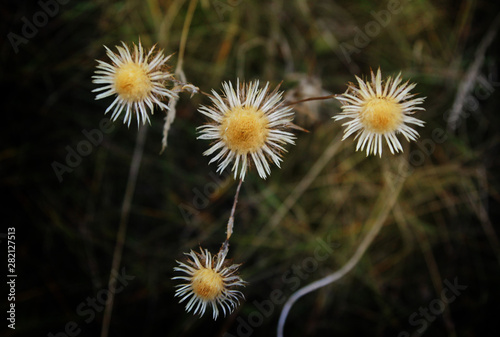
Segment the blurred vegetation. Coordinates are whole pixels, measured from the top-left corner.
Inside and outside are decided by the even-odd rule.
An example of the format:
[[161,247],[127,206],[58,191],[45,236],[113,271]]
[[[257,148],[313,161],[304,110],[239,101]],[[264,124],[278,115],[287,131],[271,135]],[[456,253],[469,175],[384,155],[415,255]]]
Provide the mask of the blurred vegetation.
[[[171,280],[176,259],[201,244],[215,252],[222,243],[236,185],[230,176],[219,177],[202,153],[209,144],[196,140],[196,127],[206,121],[195,109],[209,101],[202,95],[181,95],[166,151],[159,156],[164,116],[158,110],[152,118],[132,205],[122,262],[127,274],[136,276],[116,297],[109,335],[166,336],[238,336],[238,328],[276,288],[288,297],[299,283],[301,287],[341,267],[352,255],[367,229],[364,225],[383,186],[382,172],[402,173],[386,149],[382,159],[356,152],[352,137],[340,143],[342,128],[330,119],[340,108],[334,100],[297,105],[296,123],[310,131],[297,134],[297,145],[289,149],[281,169],[274,168],[266,182],[251,173],[243,184],[229,256],[242,264],[242,277],[250,283],[244,291],[246,299],[233,315],[214,322],[209,315],[193,318],[173,296],[176,283]],[[74,321],[81,329],[80,336],[97,336],[101,331],[102,312],[89,322],[75,310],[107,285],[122,203],[138,127],[117,124],[78,166],[59,182],[51,166],[54,161],[64,164],[68,146],[74,149],[85,137],[81,131],[98,128],[110,99],[95,101],[91,79],[97,59],[106,59],[104,47],[140,41],[147,47],[157,44],[172,56],[172,67],[176,65],[183,26],[189,4],[189,0],[104,1],[69,1],[15,53],[7,33],[22,34],[23,16],[30,20],[41,8],[38,3],[6,1],[1,12],[4,38],[1,51],[4,123],[0,156],[4,227],[17,227],[16,333],[23,336],[42,336],[63,331],[67,322]],[[494,336],[497,326],[500,272],[498,170],[500,85],[499,38],[498,34],[485,52],[479,79],[464,109],[465,114],[456,132],[445,131],[446,141],[437,144],[419,165],[411,165],[403,190],[380,235],[353,272],[339,282],[303,297],[292,309],[285,328],[285,336],[327,336],[334,335],[397,336],[401,331],[416,332],[408,317],[439,297],[445,280],[469,286],[424,332],[429,336]],[[483,38],[500,10],[497,1],[440,1],[418,0],[403,2],[400,13],[391,15],[390,22],[348,61],[342,49],[348,44],[354,45],[357,32],[375,20],[373,14],[387,9],[387,1],[223,0],[199,0],[196,5],[185,51],[184,70],[188,80],[204,91],[219,90],[221,81],[258,79],[282,85],[290,100],[345,91],[347,82],[380,66],[384,75],[399,74],[417,84],[416,91],[426,97],[425,108],[417,117],[426,121],[419,141],[405,145],[405,153],[398,156],[411,163],[410,154],[425,145],[436,129],[446,130],[446,117]],[[253,336],[274,336],[281,306],[277,305],[253,332]],[[309,264],[321,241],[333,247],[328,259]],[[180,210],[200,206],[194,213]],[[5,336],[15,335],[9,328]]]

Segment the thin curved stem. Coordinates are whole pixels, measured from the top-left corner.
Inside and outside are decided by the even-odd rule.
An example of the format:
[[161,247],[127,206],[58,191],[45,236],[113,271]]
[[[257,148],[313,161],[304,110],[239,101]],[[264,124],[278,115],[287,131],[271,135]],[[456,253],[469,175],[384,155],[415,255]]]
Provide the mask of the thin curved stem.
[[126,234],[128,221],[131,207],[132,200],[136,186],[137,178],[142,158],[147,131],[147,124],[141,127],[138,132],[137,135],[135,147],[130,167],[126,189],[123,200],[120,218],[119,228],[117,233],[115,249],[114,250],[108,285],[109,295],[105,304],[101,333],[101,337],[107,337],[109,332],[110,323],[116,289],[117,275],[119,275],[119,269],[121,261]]
[[[179,91],[183,91],[185,87],[189,87],[192,91],[192,95],[199,89],[189,83],[188,85],[183,68],[183,64],[187,39],[193,15],[197,5],[197,0],[191,0],[188,9],[184,22],[179,47],[179,53],[177,65],[175,71],[175,75],[179,77],[180,81],[173,81],[183,85],[181,85]],[[175,119],[176,113],[176,107],[179,97],[177,96],[170,99],[166,113],[163,131],[161,154],[163,153],[167,146],[167,139],[171,124],[172,124]]]
[[[283,334],[285,322],[291,308],[296,301],[303,296],[313,291],[337,281],[343,277],[355,267],[380,231],[387,217],[394,206],[404,181],[402,178],[394,185],[390,185],[388,181],[385,189],[387,193],[382,193],[379,198],[377,203],[384,203],[383,208],[375,219],[373,224],[353,255],[343,267],[337,271],[298,290],[292,294],[285,304],[280,315],[277,330],[277,337],[283,337]],[[375,210],[379,208],[376,206]]]
[[240,179],[235,195],[233,204],[227,226],[227,236],[226,241],[228,241],[231,236],[233,231],[234,219],[234,215],[236,207],[238,200],[238,198],[243,180],[241,179]]
[[176,75],[179,75],[182,82],[187,82],[183,70],[183,64],[186,44],[190,26],[197,3],[197,0],[191,0],[188,9],[184,22],[183,29],[181,35],[181,39],[179,47],[179,55],[176,69],[175,71]]
[[168,107],[166,115],[164,119],[165,121],[163,129],[162,142],[162,147],[159,154],[163,153],[167,146],[168,134],[171,126],[175,119],[176,113],[176,105],[178,101],[178,97],[172,97],[168,103]]
[[315,97],[312,97],[303,99],[285,104],[284,106],[289,106],[305,102],[312,101],[320,100],[324,100],[336,97],[340,95],[334,94],[331,95]]

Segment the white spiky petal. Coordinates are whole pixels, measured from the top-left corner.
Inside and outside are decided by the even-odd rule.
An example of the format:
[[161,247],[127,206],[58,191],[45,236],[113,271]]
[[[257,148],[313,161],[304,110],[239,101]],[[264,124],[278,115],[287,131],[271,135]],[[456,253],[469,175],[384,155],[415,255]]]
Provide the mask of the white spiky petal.
[[[175,261],[180,265],[173,270],[185,273],[187,276],[178,276],[171,278],[187,281],[185,284],[177,285],[178,288],[175,293],[175,297],[181,297],[179,302],[181,303],[187,300],[186,307],[187,312],[193,311],[194,315],[199,314],[200,318],[205,312],[208,306],[211,306],[214,320],[219,316],[219,307],[221,308],[224,316],[231,313],[239,303],[244,296],[241,292],[232,288],[239,286],[245,286],[246,282],[241,279],[237,274],[239,265],[233,264],[228,266],[225,262],[225,258],[228,252],[227,248],[221,251],[213,257],[208,250],[204,250],[200,248],[201,253],[197,253],[193,251],[184,254],[190,257],[186,263]],[[195,277],[205,271],[216,276],[220,282],[220,290],[215,296],[205,297],[199,294],[196,290]],[[206,282],[209,285],[211,281],[209,277]]]
[[[231,82],[222,83],[223,89],[222,96],[213,90],[211,99],[213,106],[203,106],[199,108],[199,112],[211,119],[213,123],[198,127],[201,135],[197,138],[214,141],[211,147],[202,154],[209,156],[218,152],[208,163],[219,161],[217,172],[221,173],[234,160],[233,168],[235,180],[238,175],[243,180],[251,163],[254,164],[260,177],[264,179],[270,174],[269,160],[279,167],[282,160],[281,153],[286,151],[283,145],[287,144],[294,144],[294,135],[286,130],[292,121],[294,114],[291,107],[283,106],[282,94],[277,88],[269,93],[269,81],[264,88],[259,88],[259,80],[240,85],[238,79],[235,90]],[[257,140],[253,140],[243,146],[232,144],[230,139],[225,135],[231,132],[236,132],[232,124],[228,123],[228,119],[237,120],[238,115],[256,114],[255,121],[259,125],[254,127],[258,129]]]
[[[162,51],[153,56],[155,47],[152,47],[149,52],[145,53],[140,41],[138,45],[133,44],[133,54],[128,46],[122,42],[122,46],[116,46],[118,55],[111,51],[108,47],[104,46],[110,59],[112,64],[97,60],[98,63],[92,83],[104,85],[91,91],[94,92],[101,92],[96,96],[96,100],[115,95],[116,97],[109,107],[105,110],[105,115],[114,107],[111,118],[114,122],[125,108],[125,113],[124,122],[129,126],[134,113],[136,114],[138,126],[141,122],[144,124],[150,121],[147,109],[148,107],[152,115],[154,112],[154,105],[158,106],[162,109],[168,109],[168,105],[161,100],[165,97],[169,99],[177,97],[176,93],[164,87],[165,81],[174,75],[164,70],[165,64],[171,56],[165,57]],[[141,70],[147,81],[145,85],[144,94],[139,97],[128,97],[120,93],[117,87],[117,75],[120,70],[132,65]]]
[[[345,126],[343,140],[355,133],[357,141],[356,151],[366,149],[367,156],[371,153],[381,156],[383,139],[385,139],[392,154],[403,150],[402,146],[396,135],[401,133],[407,141],[417,140],[418,132],[407,124],[411,124],[423,127],[425,122],[411,116],[418,110],[426,110],[416,105],[423,103],[425,97],[411,99],[415,95],[409,93],[417,84],[401,83],[401,73],[393,80],[390,76],[383,84],[379,67],[376,75],[371,71],[371,82],[363,80],[356,76],[358,87],[351,83],[345,93],[336,98],[342,103],[342,112],[332,118],[336,120],[348,119],[348,121],[341,125]],[[367,114],[371,113],[370,105],[378,104],[376,113],[378,118],[383,118],[385,122],[374,127],[367,119]],[[387,107],[385,113],[383,107]]]

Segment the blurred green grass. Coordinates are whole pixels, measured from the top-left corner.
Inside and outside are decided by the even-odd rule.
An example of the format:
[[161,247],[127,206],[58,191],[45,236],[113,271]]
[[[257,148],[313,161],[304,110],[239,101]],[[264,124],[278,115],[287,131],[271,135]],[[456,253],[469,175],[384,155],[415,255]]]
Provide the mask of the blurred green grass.
[[[87,324],[75,307],[104,288],[107,283],[123,197],[137,129],[116,123],[114,129],[60,184],[50,165],[54,161],[64,162],[67,146],[75,147],[84,137],[81,131],[97,128],[109,101],[94,101],[91,79],[97,59],[105,59],[104,47],[140,40],[148,47],[158,42],[175,64],[189,1],[79,1],[60,6],[59,13],[15,54],[7,38],[2,45],[3,112],[7,122],[2,133],[1,185],[7,200],[3,207],[5,225],[18,228],[17,333],[29,337],[62,331],[67,321],[76,321],[85,337],[100,333],[102,314]],[[192,206],[197,190],[204,192],[217,168],[201,155],[208,144],[196,140],[196,127],[205,121],[195,109],[208,101],[201,95],[181,95],[166,151],[160,156],[163,115],[158,110],[152,118],[132,206],[122,265],[135,279],[116,297],[110,335],[222,336],[227,332],[236,336],[238,327],[275,288],[289,296],[293,290],[288,277],[314,253],[320,239],[332,245],[333,253],[299,281],[301,287],[337,269],[350,258],[366,230],[364,225],[383,184],[381,165],[395,165],[386,152],[382,160],[355,152],[352,138],[338,144],[342,129],[329,118],[340,109],[334,100],[297,108],[297,122],[311,132],[298,134],[297,145],[286,154],[282,170],[275,168],[266,182],[251,173],[242,188],[229,255],[242,264],[242,277],[251,283],[244,291],[246,300],[231,317],[214,322],[207,314],[201,320],[186,313],[173,297],[175,283],[171,279],[176,259],[200,244],[215,252],[225,237],[225,228],[236,186],[231,177],[222,177],[220,187],[208,197],[209,203],[186,222],[179,205]],[[424,332],[430,336],[493,336],[496,328],[499,275],[498,233],[499,64],[498,35],[487,51],[481,74],[496,83],[489,97],[473,96],[479,105],[443,143],[408,176],[398,202],[375,242],[355,270],[340,282],[305,296],[293,307],[285,329],[286,336],[363,335],[396,336],[402,331],[415,332],[407,319],[438,296],[444,280],[457,278],[470,287]],[[186,46],[184,69],[188,80],[204,91],[219,90],[221,81],[259,78],[293,91],[304,78],[319,80],[326,93],[343,93],[347,82],[380,66],[386,75],[402,72],[404,77],[418,83],[417,92],[426,98],[426,111],[416,116],[426,121],[426,127],[420,130],[420,142],[404,145],[406,159],[437,128],[447,128],[443,116],[453,104],[459,83],[474,60],[474,54],[500,7],[492,1],[413,1],[404,5],[401,12],[348,63],[342,55],[341,43],[353,43],[355,26],[361,29],[374,18],[369,12],[387,9],[386,1],[230,1],[206,0],[198,2]],[[4,34],[21,31],[23,15],[29,18],[41,8],[36,4],[10,2],[3,9]],[[339,148],[301,195],[293,192],[330,145]],[[274,336],[280,309],[278,305],[252,335]],[[281,219],[276,214],[291,194],[297,201]]]

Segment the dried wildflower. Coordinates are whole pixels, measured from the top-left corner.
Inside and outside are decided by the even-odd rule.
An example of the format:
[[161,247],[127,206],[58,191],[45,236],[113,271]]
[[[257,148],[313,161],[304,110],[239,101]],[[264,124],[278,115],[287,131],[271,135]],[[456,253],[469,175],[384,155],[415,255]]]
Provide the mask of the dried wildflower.
[[390,77],[383,83],[381,79],[381,73],[379,68],[376,75],[371,71],[371,83],[362,80],[356,76],[358,87],[351,83],[345,93],[336,98],[342,103],[342,111],[339,115],[333,116],[334,120],[351,119],[342,126],[346,126],[342,141],[355,132],[358,139],[356,150],[363,151],[365,146],[367,155],[372,154],[382,156],[382,137],[385,139],[392,154],[404,150],[395,134],[401,133],[407,141],[414,140],[418,137],[418,132],[406,124],[412,124],[423,127],[424,122],[411,116],[417,110],[426,110],[415,105],[422,104],[425,98],[411,98],[416,95],[409,93],[417,84],[401,83],[401,73],[394,80]]
[[113,95],[117,96],[110,106],[106,109],[106,114],[114,107],[111,119],[115,121],[125,107],[126,108],[124,121],[129,127],[133,113],[137,114],[137,124],[150,122],[146,106],[150,109],[152,115],[154,111],[154,103],[162,109],[168,109],[167,105],[162,102],[163,97],[172,98],[178,96],[173,92],[165,88],[165,81],[174,76],[166,70],[165,64],[171,56],[165,57],[160,49],[153,57],[154,47],[146,54],[140,42],[138,46],[133,44],[133,53],[126,44],[122,42],[122,46],[116,46],[118,54],[113,53],[110,49],[105,46],[108,56],[111,60],[112,64],[97,60],[98,64],[92,83],[105,85],[92,91],[101,92],[95,99],[101,99]]
[[184,272],[188,276],[178,276],[173,278],[187,281],[187,283],[179,285],[174,296],[181,297],[180,303],[188,299],[190,300],[186,303],[186,312],[193,310],[193,314],[202,316],[209,305],[212,307],[213,319],[217,319],[219,312],[219,305],[225,316],[232,312],[239,303],[240,298],[245,298],[240,291],[232,289],[237,286],[245,286],[246,283],[237,275],[238,264],[229,265],[225,259],[227,252],[227,245],[226,248],[220,251],[217,255],[213,256],[207,250],[200,249],[201,253],[192,252],[186,254],[192,259],[188,259],[187,264],[177,261],[180,265],[174,268],[175,271]]
[[214,144],[202,154],[209,156],[219,151],[209,162],[220,161],[217,171],[221,172],[234,160],[233,168],[235,179],[238,174],[243,181],[252,160],[260,177],[265,179],[270,173],[269,159],[280,168],[281,152],[286,152],[283,146],[287,143],[294,144],[294,135],[284,130],[290,127],[294,114],[291,107],[283,107],[282,92],[278,92],[278,87],[269,93],[269,82],[263,88],[259,88],[259,81],[252,82],[240,85],[238,80],[235,91],[231,83],[223,83],[223,98],[213,90],[212,107],[203,106],[198,110],[215,122],[199,127],[201,135],[197,139],[215,140]]

